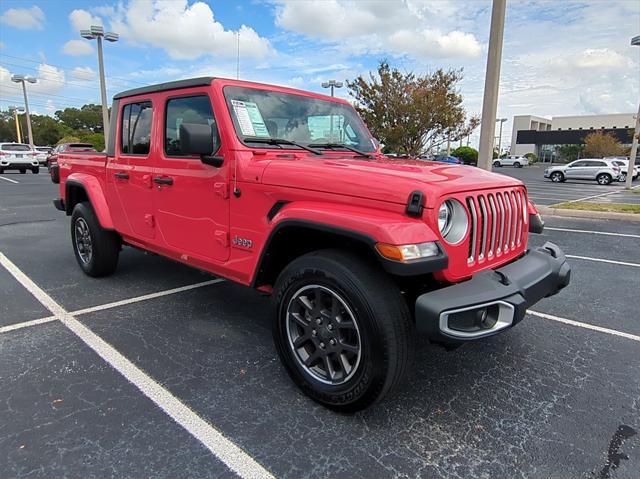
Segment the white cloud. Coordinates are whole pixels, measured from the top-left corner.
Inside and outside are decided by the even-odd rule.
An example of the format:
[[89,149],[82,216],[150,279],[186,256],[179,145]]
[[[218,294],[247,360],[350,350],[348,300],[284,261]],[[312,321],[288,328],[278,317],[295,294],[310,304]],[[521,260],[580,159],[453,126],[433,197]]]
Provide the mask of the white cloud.
[[92,68],[88,67],[77,67],[69,72],[69,76],[76,80],[85,81],[93,81],[96,77],[96,72]]
[[[37,68],[37,72],[32,75],[38,80],[35,84],[27,83],[28,91],[38,94],[55,94],[64,88],[66,83],[64,71],[51,65],[44,63],[40,63]],[[22,89],[21,85],[11,81],[11,75],[14,73],[3,67],[0,67],[0,89],[3,97],[22,101]]]
[[481,52],[482,47],[473,34],[457,31],[453,31],[447,34],[444,34],[438,30],[432,30],[426,29],[421,31],[415,31],[401,30],[391,35],[388,39],[390,45],[399,53],[406,53],[414,57],[424,58],[425,57],[446,58],[455,57],[477,57]]
[[582,51],[580,55],[572,59],[568,64],[582,70],[593,70],[619,68],[630,68],[634,63],[628,58],[615,51],[608,48],[603,48],[599,49],[587,49]]
[[[131,42],[141,44],[146,44],[164,49],[173,59],[195,59],[203,55],[211,54],[223,57],[235,57],[237,50],[237,31],[226,30],[222,24],[215,20],[213,12],[207,4],[199,1],[189,5],[188,0],[131,0],[128,4],[119,6],[110,18],[110,22],[113,29]],[[243,25],[239,28],[241,56],[246,58],[262,59],[271,53],[270,43],[250,27]]]
[[[388,52],[401,55],[409,55],[415,58],[445,58],[478,56],[482,47],[473,33],[454,30],[443,32],[445,21],[433,18],[439,16],[444,18],[457,12],[461,4],[448,1],[433,1],[429,2],[409,0],[383,1],[326,0],[321,2],[279,1],[276,6],[276,24],[284,29],[310,37],[341,43],[345,49],[353,54]],[[435,22],[440,28],[430,28]]]
[[74,9],[69,15],[69,20],[73,28],[77,32],[83,29],[89,29],[93,25],[103,25],[103,22],[101,18],[93,15],[89,12],[85,10],[81,9]]
[[70,40],[64,44],[62,51],[65,54],[73,56],[80,56],[92,54],[94,50],[90,42],[86,40],[81,40],[73,39],[75,40]]
[[34,29],[39,30],[43,29],[43,24],[45,20],[45,14],[39,7],[34,5],[30,8],[11,8],[5,11],[0,18],[1,22],[16,28],[24,30],[32,30]]

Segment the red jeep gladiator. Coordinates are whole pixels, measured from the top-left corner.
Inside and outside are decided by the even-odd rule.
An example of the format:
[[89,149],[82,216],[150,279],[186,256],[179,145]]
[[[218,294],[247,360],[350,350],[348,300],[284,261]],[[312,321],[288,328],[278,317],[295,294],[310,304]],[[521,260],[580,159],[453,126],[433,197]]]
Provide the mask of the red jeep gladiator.
[[534,249],[527,249],[528,232],[541,232],[543,225],[521,181],[471,167],[385,157],[358,114],[347,101],[288,88],[219,78],[197,78],[129,90],[115,96],[106,152],[58,153],[60,197],[53,204],[71,217],[71,239],[77,261],[86,274],[97,277],[113,274],[123,245],[147,250],[273,295],[275,305],[273,333],[278,353],[294,382],[311,398],[336,411],[358,411],[376,402],[398,385],[410,366],[416,332],[448,347],[498,334],[520,322],[529,306],[567,286],[571,271],[561,250],[551,242]]

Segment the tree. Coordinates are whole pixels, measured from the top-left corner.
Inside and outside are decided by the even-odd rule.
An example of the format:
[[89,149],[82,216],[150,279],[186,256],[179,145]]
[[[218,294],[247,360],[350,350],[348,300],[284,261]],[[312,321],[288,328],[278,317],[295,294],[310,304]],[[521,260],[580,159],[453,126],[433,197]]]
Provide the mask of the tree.
[[94,133],[88,132],[80,135],[79,138],[80,142],[85,143],[91,144],[97,151],[103,151],[105,147],[104,136],[102,133]]
[[404,153],[414,156],[419,155],[422,151],[434,149],[447,141],[457,141],[466,136],[479,124],[479,119],[474,117],[467,121],[466,112],[462,105],[462,97],[456,89],[462,77],[461,71],[439,69],[433,73],[422,76],[411,73],[403,73],[396,69],[392,69],[386,61],[381,61],[376,74],[370,73],[368,79],[359,76],[353,81],[347,81],[350,95],[355,99],[357,109],[371,130],[374,136],[384,144],[387,150]]
[[67,108],[55,112],[55,117],[59,122],[63,123],[70,128],[74,130],[88,130],[92,132],[103,132],[102,117],[102,107],[99,105],[91,104],[87,104],[78,109],[73,107]]
[[556,148],[556,153],[558,157],[562,160],[569,162],[577,159],[584,156],[584,146],[577,144],[568,144],[566,145],[562,145]]
[[607,156],[618,156],[623,154],[623,149],[615,137],[611,134],[598,131],[598,132],[591,133],[585,137],[584,142],[585,142],[584,153],[586,157],[601,158]]
[[452,156],[456,157],[461,160],[465,164],[477,164],[478,156],[478,150],[468,146],[462,146],[457,148],[451,152]]

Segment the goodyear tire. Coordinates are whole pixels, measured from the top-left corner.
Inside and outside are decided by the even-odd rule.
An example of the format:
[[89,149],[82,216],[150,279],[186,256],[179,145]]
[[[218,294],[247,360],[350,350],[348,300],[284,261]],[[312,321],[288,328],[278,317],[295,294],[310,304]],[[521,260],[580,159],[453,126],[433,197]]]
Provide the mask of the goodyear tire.
[[273,334],[278,353],[294,383],[309,397],[330,409],[341,412],[355,412],[366,408],[379,401],[400,384],[412,360],[414,347],[413,323],[406,303],[397,287],[377,265],[340,250],[320,250],[299,257],[286,266],[276,282],[273,296],[276,306]]
[[71,218],[71,236],[75,257],[82,270],[88,275],[94,277],[108,276],[114,272],[117,266],[120,247],[120,241],[118,235],[114,232],[102,229],[92,208],[88,202],[82,202],[75,205]]

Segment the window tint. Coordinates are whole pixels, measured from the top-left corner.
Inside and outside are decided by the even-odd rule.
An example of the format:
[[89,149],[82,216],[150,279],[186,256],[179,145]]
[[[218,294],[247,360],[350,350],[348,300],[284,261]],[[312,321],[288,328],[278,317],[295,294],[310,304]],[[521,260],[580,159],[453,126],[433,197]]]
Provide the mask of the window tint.
[[29,145],[23,144],[6,144],[2,146],[2,150],[9,151],[30,151],[31,149]]
[[587,166],[587,162],[585,161],[577,161],[579,162],[575,162],[570,166],[575,167],[582,167]]
[[606,163],[599,161],[587,161],[587,166],[594,167],[598,167],[607,166]]
[[176,98],[168,100],[166,108],[165,131],[165,153],[169,156],[189,156],[182,153],[179,136],[180,124],[185,123],[208,125],[211,127],[215,145],[219,144],[218,130],[208,96],[204,95]]
[[123,109],[121,136],[121,151],[125,154],[148,154],[150,149],[150,142],[152,118],[152,106],[151,102],[141,102],[125,105]]

